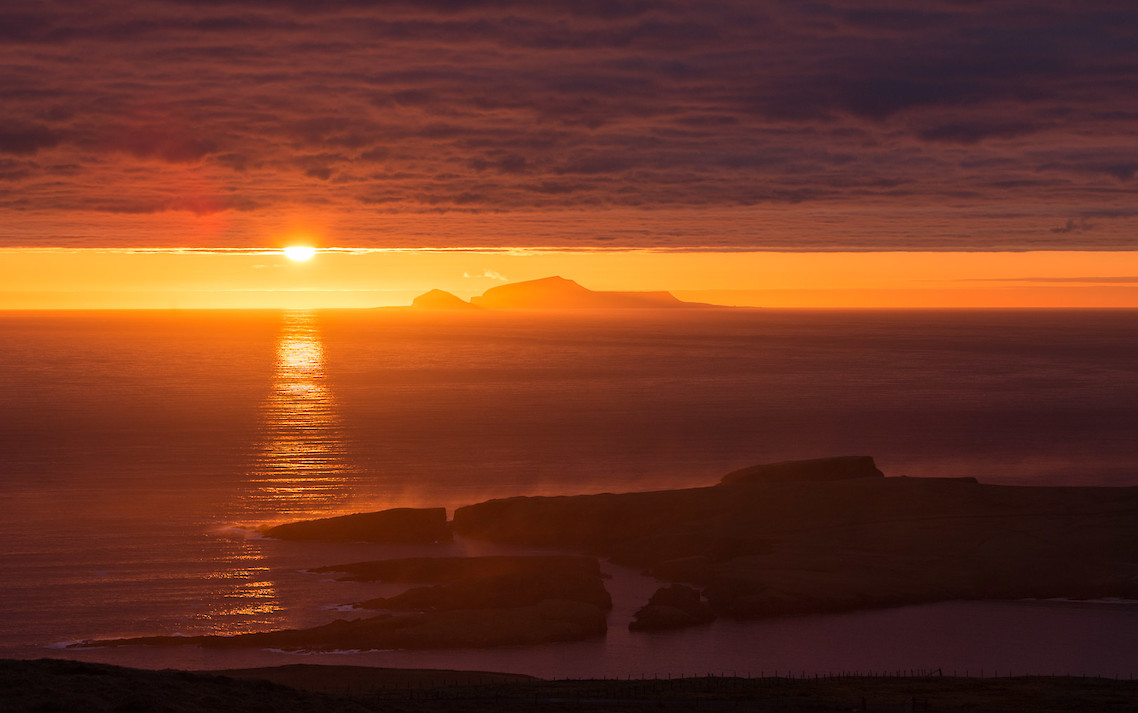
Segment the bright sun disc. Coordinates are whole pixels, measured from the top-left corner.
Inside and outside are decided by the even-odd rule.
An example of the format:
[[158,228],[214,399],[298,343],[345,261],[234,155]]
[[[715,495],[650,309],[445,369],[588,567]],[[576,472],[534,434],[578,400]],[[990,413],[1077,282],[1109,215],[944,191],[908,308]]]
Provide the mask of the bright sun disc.
[[305,246],[290,246],[284,248],[283,253],[290,259],[294,261],[306,261],[313,257],[316,253],[316,248]]

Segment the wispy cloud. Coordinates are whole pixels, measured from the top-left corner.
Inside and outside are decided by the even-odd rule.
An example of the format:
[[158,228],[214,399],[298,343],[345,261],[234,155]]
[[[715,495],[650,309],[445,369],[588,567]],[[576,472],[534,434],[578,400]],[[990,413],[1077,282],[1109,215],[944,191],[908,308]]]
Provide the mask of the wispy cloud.
[[489,279],[495,281],[507,282],[509,280],[500,273],[492,270],[484,270],[483,272],[478,274],[464,273],[463,277],[467,279]]
[[1085,218],[1068,219],[1064,225],[1051,229],[1051,233],[1062,234],[1079,233],[1090,229],[1094,226]]

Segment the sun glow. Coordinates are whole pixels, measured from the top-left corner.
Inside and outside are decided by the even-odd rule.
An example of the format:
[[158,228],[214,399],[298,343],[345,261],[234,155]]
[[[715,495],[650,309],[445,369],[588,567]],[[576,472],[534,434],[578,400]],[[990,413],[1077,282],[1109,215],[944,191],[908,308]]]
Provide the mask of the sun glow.
[[300,262],[310,260],[317,252],[316,248],[308,246],[290,246],[283,249],[285,256],[294,261]]

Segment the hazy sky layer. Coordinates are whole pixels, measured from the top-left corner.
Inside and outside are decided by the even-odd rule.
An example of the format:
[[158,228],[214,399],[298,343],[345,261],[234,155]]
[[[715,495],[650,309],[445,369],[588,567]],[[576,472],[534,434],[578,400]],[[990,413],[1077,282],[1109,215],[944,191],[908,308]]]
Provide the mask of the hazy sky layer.
[[965,308],[1138,307],[1138,251],[966,252],[828,252],[586,251],[515,249],[494,251],[338,249],[322,253],[305,262],[293,262],[278,250],[59,249],[0,249],[0,309],[210,308],[214,307],[275,308],[367,307],[408,305],[418,295],[437,287],[466,299],[502,284],[563,274],[595,290],[669,290],[683,300],[727,305],[777,307],[901,308],[906,307]]
[[598,246],[818,250],[1131,249],[1138,234],[1138,11],[1132,2],[904,1],[730,2],[438,0],[329,2],[245,0],[5,3],[0,12],[0,246],[261,246],[305,236],[329,246]]

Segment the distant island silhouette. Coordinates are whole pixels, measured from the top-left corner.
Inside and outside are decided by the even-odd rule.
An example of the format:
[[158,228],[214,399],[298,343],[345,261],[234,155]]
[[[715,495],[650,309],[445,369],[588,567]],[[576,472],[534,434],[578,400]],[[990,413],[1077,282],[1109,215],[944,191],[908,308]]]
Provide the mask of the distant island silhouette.
[[416,297],[412,303],[412,307],[419,309],[428,309],[467,310],[476,309],[475,305],[441,289],[433,289]]
[[503,310],[517,309],[542,310],[589,309],[656,309],[701,308],[715,306],[702,303],[685,302],[666,291],[625,292],[621,291],[595,291],[584,287],[574,281],[558,276],[506,284],[491,288],[468,302],[446,291],[434,289],[415,298],[411,306],[418,309],[465,310],[475,308]]

